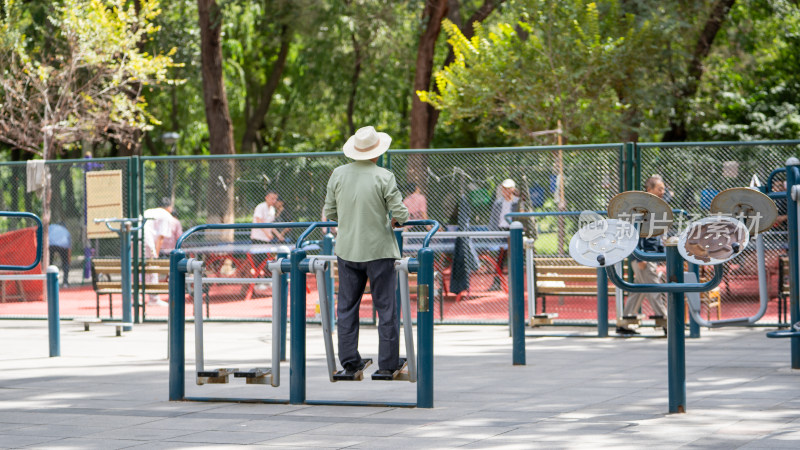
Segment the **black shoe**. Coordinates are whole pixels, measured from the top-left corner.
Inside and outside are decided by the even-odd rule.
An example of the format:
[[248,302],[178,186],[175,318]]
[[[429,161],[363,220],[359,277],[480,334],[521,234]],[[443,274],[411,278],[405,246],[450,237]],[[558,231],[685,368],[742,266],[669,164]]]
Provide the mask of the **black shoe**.
[[491,291],[499,291],[502,289],[500,281],[497,279],[495,279],[492,284],[489,288],[488,290]]
[[623,327],[617,327],[616,329],[616,333],[622,335],[636,335],[640,334],[637,331]]
[[667,337],[668,335],[668,331],[667,327],[662,327],[662,328],[664,332],[664,336]]

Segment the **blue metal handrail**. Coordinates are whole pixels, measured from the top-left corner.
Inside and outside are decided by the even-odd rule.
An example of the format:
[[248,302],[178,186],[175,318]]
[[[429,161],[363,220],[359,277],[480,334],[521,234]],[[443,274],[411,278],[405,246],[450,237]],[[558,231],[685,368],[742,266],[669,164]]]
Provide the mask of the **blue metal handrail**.
[[723,265],[714,265],[714,275],[712,279],[704,283],[667,283],[645,284],[630,283],[620,278],[613,266],[607,266],[606,271],[607,275],[614,285],[626,291],[635,293],[639,292],[644,293],[658,292],[673,293],[700,292],[706,292],[715,288],[720,284],[723,278]]
[[[432,226],[431,230],[429,230],[425,238],[424,237],[422,248],[428,247],[433,236],[440,228],[440,224],[434,220],[412,220],[399,225],[406,226]],[[309,224],[308,228],[303,232],[297,240],[296,246],[299,248],[303,246],[304,239],[315,229],[321,227],[338,227],[338,222],[316,222]]]
[[26,212],[16,212],[0,211],[0,217],[13,217],[28,218],[33,220],[37,223],[36,236],[36,253],[34,262],[27,266],[4,265],[0,265],[0,270],[4,270],[25,271],[30,270],[38,266],[41,261],[42,257],[43,233],[43,224],[40,218],[34,214]]
[[[203,224],[192,227],[181,235],[176,244],[176,249],[180,249],[184,241],[192,234],[198,231],[207,230],[227,230],[263,228],[304,228],[316,224],[312,222],[273,222],[269,223],[247,223],[225,224]],[[301,246],[300,240],[298,240],[297,247]]]

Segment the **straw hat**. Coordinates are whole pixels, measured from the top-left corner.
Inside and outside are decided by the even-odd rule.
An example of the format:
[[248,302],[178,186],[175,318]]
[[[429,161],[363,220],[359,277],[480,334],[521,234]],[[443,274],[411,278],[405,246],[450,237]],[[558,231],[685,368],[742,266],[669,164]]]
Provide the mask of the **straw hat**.
[[391,143],[391,138],[387,133],[377,132],[372,125],[358,129],[354,135],[350,137],[343,147],[344,155],[354,160],[369,160],[378,157],[387,151]]

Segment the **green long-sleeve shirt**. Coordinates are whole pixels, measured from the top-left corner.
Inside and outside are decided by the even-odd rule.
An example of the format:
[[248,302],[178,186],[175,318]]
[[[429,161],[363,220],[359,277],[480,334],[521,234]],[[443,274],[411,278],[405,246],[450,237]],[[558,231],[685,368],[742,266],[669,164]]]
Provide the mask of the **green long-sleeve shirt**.
[[402,202],[402,195],[397,186],[394,174],[370,161],[357,161],[335,168],[328,182],[324,211],[325,218],[338,222],[338,233],[335,246],[335,254],[346,261],[363,262],[386,258],[401,258],[400,252],[391,225],[389,213],[400,223],[407,222],[409,215],[408,210]]

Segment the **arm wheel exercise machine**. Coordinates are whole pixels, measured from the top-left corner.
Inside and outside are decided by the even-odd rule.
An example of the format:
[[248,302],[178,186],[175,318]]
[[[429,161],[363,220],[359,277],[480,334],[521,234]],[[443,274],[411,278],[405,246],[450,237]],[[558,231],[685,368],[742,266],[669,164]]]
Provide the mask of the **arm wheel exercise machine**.
[[[665,292],[669,294],[668,309],[668,351],[669,413],[682,413],[686,411],[686,394],[684,300],[685,293],[709,291],[719,285],[723,275],[723,263],[739,255],[749,241],[749,230],[742,221],[724,216],[714,216],[690,223],[680,236],[665,239],[668,282],[660,284],[643,284],[629,283],[621,279],[613,266],[635,251],[636,240],[641,233],[652,236],[652,227],[658,220],[665,231],[670,225],[671,217],[658,214],[670,208],[658,197],[645,195],[641,192],[624,192],[616,196],[609,204],[609,220],[599,220],[585,226],[570,241],[570,254],[579,263],[593,267],[605,267],[608,277],[617,287],[632,292]],[[683,265],[685,259],[694,264],[715,266],[713,279],[705,283],[686,282]],[[764,197],[750,203],[759,212],[762,208]],[[629,217],[629,221],[621,220],[623,213]],[[736,194],[741,198],[750,194]]]

